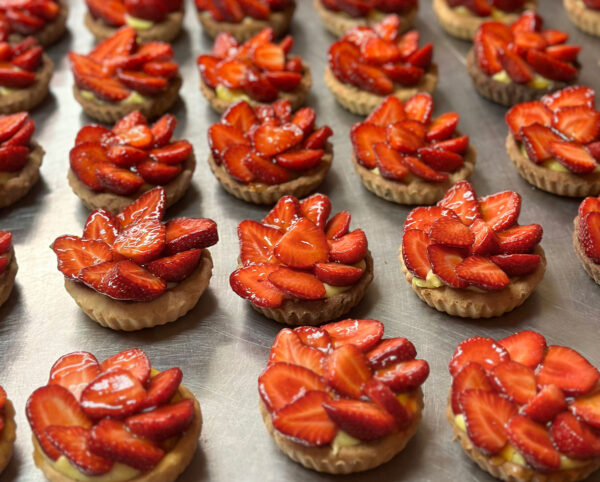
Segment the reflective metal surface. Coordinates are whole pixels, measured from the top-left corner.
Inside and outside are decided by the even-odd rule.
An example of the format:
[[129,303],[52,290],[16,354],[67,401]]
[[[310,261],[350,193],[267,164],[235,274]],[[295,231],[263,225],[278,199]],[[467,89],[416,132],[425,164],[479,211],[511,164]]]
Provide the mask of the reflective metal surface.
[[[86,53],[92,48],[92,37],[83,26],[84,1],[72,2],[69,23],[70,34],[48,52],[56,63],[51,96],[33,113],[37,124],[36,137],[47,152],[42,169],[42,181],[15,207],[0,211],[0,228],[13,231],[19,268],[14,294],[0,310],[0,381],[17,408],[18,436],[15,455],[1,480],[21,482],[43,480],[33,463],[30,430],[24,415],[25,402],[32,390],[46,383],[50,366],[60,355],[76,350],[90,350],[100,359],[135,345],[144,349],[157,369],[181,366],[185,384],[198,396],[205,419],[197,455],[180,480],[243,481],[325,480],[329,477],[302,468],[280,452],[267,434],[258,411],[257,377],[264,367],[272,340],[282,326],[257,314],[229,289],[228,276],[237,264],[236,224],[246,218],[260,220],[267,210],[236,200],[221,189],[205,161],[207,154],[206,129],[218,119],[199,92],[195,56],[210,49],[211,42],[201,31],[189,1],[184,32],[174,45],[185,81],[175,112],[180,122],[177,134],[193,142],[199,162],[191,188],[182,201],[168,211],[168,217],[185,215],[211,217],[217,221],[221,240],[211,251],[216,265],[209,289],[189,315],[170,325],[134,333],[121,333],[105,329],[86,318],[66,292],[49,245],[59,234],[80,234],[88,212],[67,185],[68,152],[80,127],[89,121],[71,94],[72,79],[66,54],[71,49]],[[319,22],[309,0],[298,0],[299,8],[294,19],[295,52],[309,62],[315,82],[308,103],[318,110],[318,124],[329,124],[334,130],[335,162],[321,190],[331,196],[335,210],[351,210],[354,226],[365,229],[375,261],[375,280],[363,301],[350,315],[377,318],[385,323],[387,336],[408,336],[431,366],[431,375],[424,387],[426,406],[420,429],[405,451],[387,464],[366,474],[349,476],[345,480],[480,481],[492,480],[465,457],[456,443],[444,415],[449,381],[447,362],[458,342],[471,335],[503,336],[528,327],[540,331],[551,343],[573,346],[600,367],[600,288],[585,274],[571,246],[572,223],[579,202],[536,191],[517,175],[503,147],[507,130],[503,120],[505,109],[477,96],[464,69],[464,58],[470,44],[446,36],[434,17],[429,0],[423,0],[417,23],[424,41],[435,41],[435,60],[440,66],[440,82],[435,96],[437,113],[453,110],[461,114],[460,129],[469,135],[479,154],[473,182],[480,196],[510,188],[523,194],[522,223],[541,222],[548,265],[545,279],[524,306],[505,316],[487,321],[467,321],[436,312],[418,299],[402,276],[397,259],[402,223],[410,209],[380,200],[363,188],[350,163],[349,127],[359,120],[337,105],[322,79],[328,45],[333,41]],[[569,22],[559,0],[541,0],[541,11],[549,27],[562,28],[571,34],[571,42],[583,45],[581,82],[600,90],[598,63],[600,40],[582,34]],[[588,479],[600,481],[600,474]]]

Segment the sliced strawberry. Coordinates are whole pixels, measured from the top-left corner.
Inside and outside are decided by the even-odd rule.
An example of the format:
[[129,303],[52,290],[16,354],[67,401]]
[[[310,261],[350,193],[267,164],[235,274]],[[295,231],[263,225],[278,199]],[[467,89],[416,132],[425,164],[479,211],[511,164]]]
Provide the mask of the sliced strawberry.
[[8,140],[3,143],[4,146],[24,146],[29,147],[31,139],[35,130],[35,123],[31,118]]
[[192,423],[194,416],[194,402],[190,399],[186,399],[173,403],[155,409],[151,411],[138,414],[128,417],[125,422],[126,425],[132,433],[145,438],[153,440],[162,440],[179,435],[185,431]]
[[496,233],[498,242],[498,252],[505,254],[529,253],[541,240],[543,233],[542,227],[537,224],[514,226],[513,227]]
[[228,173],[235,179],[243,183],[249,183],[255,180],[255,177],[253,173],[245,164],[244,159],[251,154],[252,149],[249,145],[241,144],[236,144],[227,148],[222,157],[222,161]]
[[563,411],[567,408],[567,403],[562,390],[555,385],[545,385],[521,410],[522,413],[536,422],[545,423],[552,420],[557,414]]
[[246,94],[256,101],[261,102],[270,103],[277,99],[279,93],[277,88],[269,81],[265,74],[263,74],[254,68],[247,68],[244,73],[243,83],[242,87],[245,94]]
[[600,113],[593,108],[584,106],[575,106],[571,107],[564,107],[554,112],[552,122],[552,126],[566,136],[576,142],[584,144],[590,143],[597,139],[600,134]]
[[526,84],[532,81],[535,76],[535,72],[521,56],[514,51],[507,48],[503,49],[501,48],[498,53],[498,59],[504,71],[506,71],[511,80],[518,84]]
[[424,74],[424,70],[421,68],[406,64],[385,64],[381,67],[385,73],[391,80],[404,86],[416,86],[422,78]]
[[328,415],[341,430],[358,439],[364,441],[374,440],[384,436],[394,431],[396,427],[396,421],[392,415],[370,403],[357,400],[339,399],[322,404]]
[[268,278],[271,283],[291,297],[297,299],[315,300],[323,298],[326,292],[323,283],[312,274],[293,270],[288,268],[281,267],[269,274]]
[[450,188],[442,199],[438,202],[438,206],[452,210],[461,220],[465,225],[471,225],[476,218],[480,217],[480,211],[475,192],[472,185],[469,181],[459,181]]
[[431,266],[433,273],[440,278],[441,281],[452,288],[466,288],[469,284],[458,277],[454,269],[465,259],[459,250],[450,247],[446,247],[439,244],[432,244],[427,247],[427,257]]
[[359,123],[352,126],[350,133],[351,140],[357,160],[360,164],[368,169],[373,169],[377,166],[376,157],[373,146],[378,143],[382,142],[386,142],[386,129],[382,126],[366,123]]
[[473,362],[477,363],[488,371],[498,364],[509,359],[509,353],[491,338],[475,336],[467,339],[459,344],[452,357],[449,364],[450,375],[454,376],[460,371],[462,367],[468,363]]
[[453,138],[440,142],[435,143],[434,146],[439,149],[452,152],[458,154],[462,156],[466,152],[469,145],[469,136],[462,136]]
[[294,39],[292,35],[288,35],[282,39],[279,43],[279,45],[287,55],[291,50],[293,46],[294,42]]
[[362,89],[380,96],[385,96],[394,92],[394,84],[390,78],[385,73],[382,69],[371,65],[356,63],[353,69],[349,72],[349,76],[352,83],[361,89]]
[[145,150],[126,145],[113,145],[108,148],[107,152],[107,156],[113,164],[119,167],[128,169],[133,166],[147,160],[148,156]]
[[272,272],[277,269],[277,265],[267,264],[255,264],[243,268],[239,268],[230,275],[230,285],[236,294],[258,306],[265,307],[278,307],[283,303],[284,297],[284,293],[273,285],[268,279],[268,275]]
[[402,154],[413,154],[424,145],[423,139],[422,139],[416,134],[406,128],[400,122],[395,124],[392,124],[387,127],[386,132],[387,141],[392,148]]
[[416,350],[413,344],[405,338],[392,338],[382,340],[366,354],[368,360],[370,365],[373,369],[377,369],[384,368],[390,365],[400,362],[412,360],[416,357]]
[[244,266],[257,263],[277,263],[273,251],[274,246],[281,237],[281,233],[270,226],[264,226],[254,221],[248,220],[244,220],[238,227],[238,235],[240,246],[240,258]]
[[364,385],[363,390],[365,395],[376,405],[382,410],[393,416],[396,422],[397,428],[402,429],[406,428],[410,423],[411,419],[411,415],[398,400],[392,390],[384,383],[376,379],[372,379]]
[[329,334],[324,329],[312,326],[300,326],[293,330],[299,337],[303,343],[309,346],[327,351],[331,348],[331,340]]
[[556,45],[564,43],[568,40],[569,36],[568,34],[562,31],[553,29],[546,29],[541,32],[541,34],[550,46]]
[[460,397],[463,392],[467,390],[476,390],[492,392],[493,390],[491,383],[484,369],[478,363],[470,362],[465,364],[462,368],[453,378],[451,392],[451,402],[454,415],[455,414],[461,413],[460,401]]
[[581,47],[576,45],[554,45],[556,46],[551,46],[546,49],[546,53],[550,56],[554,58],[563,62],[570,63],[576,62],[578,55],[581,50]]
[[7,145],[0,147],[0,169],[5,172],[16,172],[22,170],[29,161],[29,148],[22,146],[12,146]]
[[597,390],[587,395],[578,397],[570,404],[569,408],[573,413],[592,427],[597,429],[600,428],[600,394]]
[[402,54],[403,59],[407,59],[409,57],[418,50],[419,42],[419,32],[416,30],[411,30],[403,35],[399,40],[398,44]]
[[434,120],[433,120],[428,129],[426,136],[426,140],[430,142],[433,141],[443,141],[449,138],[454,133],[459,121],[458,113],[452,112],[443,114]]
[[160,258],[153,261],[146,265],[146,269],[154,275],[168,282],[172,282],[177,283],[182,281],[189,277],[196,269],[200,261],[202,254],[202,249],[194,249],[180,252],[174,255]]
[[536,123],[521,128],[519,133],[526,151],[528,158],[537,163],[541,163],[553,157],[553,155],[548,148],[551,141],[560,141],[563,139],[554,130],[548,127]]
[[541,262],[540,256],[535,254],[507,254],[505,255],[501,255],[493,256],[490,258],[492,262],[500,267],[509,277],[518,276],[525,276],[535,271]]
[[324,283],[334,286],[349,286],[354,284],[360,280],[364,272],[362,268],[336,263],[316,263],[314,266],[314,273],[317,278]]
[[200,74],[204,83],[208,85],[210,88],[215,89],[220,82],[220,78],[217,70],[219,63],[219,58],[215,57],[211,55],[200,55],[197,59],[197,63]]
[[526,11],[514,22],[510,26],[511,31],[515,34],[519,32],[538,32],[542,30],[543,20],[540,15],[532,11]]
[[106,262],[84,268],[79,272],[78,280],[99,293],[106,294],[108,290],[107,284],[108,278],[107,274],[112,270],[117,263],[115,260]]
[[7,231],[1,231],[0,229],[0,254],[4,254],[11,250],[12,244],[12,233],[11,233]]
[[102,362],[101,367],[102,371],[105,372],[115,369],[123,369],[128,371],[143,384],[146,384],[150,376],[151,367],[149,359],[141,349],[137,348],[132,348],[123,351],[112,356]]
[[518,104],[512,107],[505,115],[505,120],[509,128],[513,135],[517,140],[521,140],[520,133],[520,128],[537,123],[544,126],[550,127],[552,120],[552,111],[540,101],[532,101]]
[[499,36],[494,32],[487,31],[483,28],[480,28],[476,33],[474,41],[474,48],[477,65],[487,76],[492,76],[497,73],[502,71],[502,66],[499,60],[498,55],[501,50],[507,48],[507,41]]
[[546,40],[539,32],[528,32],[520,31],[514,33],[513,45],[514,45],[513,53],[517,55],[526,53],[527,50],[535,50],[544,51],[549,46]]
[[418,93],[411,98],[405,103],[404,108],[408,118],[414,120],[427,124],[430,122],[433,110],[433,99],[429,93]]
[[228,58],[219,62],[216,67],[216,74],[219,80],[219,83],[230,89],[240,89],[244,86],[246,75],[248,71],[248,65],[240,59],[232,58]]
[[327,324],[322,327],[329,335],[331,339],[334,349],[351,343],[365,353],[378,343],[383,335],[384,327],[382,323],[376,320],[370,319],[347,319],[341,321]]
[[93,17],[99,18],[109,25],[115,27],[120,27],[125,25],[125,18],[127,11],[124,3],[117,0],[86,0],[86,3]]
[[351,83],[351,75],[357,63],[357,59],[360,55],[360,50],[346,39],[335,42],[329,47],[328,55],[329,65],[334,75],[340,82],[347,83]]
[[368,39],[360,46],[361,58],[370,64],[379,65],[400,60],[402,54],[397,45],[393,42],[387,41],[377,36]]
[[155,276],[135,262],[127,260],[123,260],[117,262],[105,275],[102,280],[104,287],[103,293],[114,299],[136,301],[151,301],[157,298],[163,294],[167,287],[165,281]]
[[97,143],[87,142],[89,143],[80,144],[74,147],[69,153],[70,167],[77,176],[86,186],[95,191],[101,191],[103,188],[96,174],[96,167],[103,164],[108,164],[110,160],[107,155],[104,147]]
[[117,219],[119,220],[121,229],[125,229],[131,225],[140,221],[153,219],[158,220],[162,220],[166,207],[166,199],[165,192],[163,188],[158,187],[146,192],[117,215]]
[[464,225],[460,220],[449,217],[441,217],[434,221],[429,231],[429,236],[432,241],[448,247],[465,248],[470,247],[474,240],[473,235],[467,226]]
[[130,226],[121,232],[117,237],[113,245],[113,249],[119,254],[124,257],[132,260],[139,264],[143,264],[157,258],[161,253],[165,247],[165,226],[160,222],[156,220],[141,221]]
[[570,86],[561,90],[544,96],[541,100],[543,104],[553,111],[556,111],[564,107],[579,106],[585,106],[593,108],[595,104],[595,93],[593,89],[583,86]]
[[510,419],[506,425],[506,430],[509,440],[523,456],[528,463],[536,470],[543,473],[547,473],[555,471],[559,469],[561,459],[560,454],[555,448],[552,442],[548,428],[545,426],[537,423],[524,416],[516,415]]
[[433,43],[428,43],[409,56],[406,60],[406,62],[413,66],[424,70],[428,70],[431,65],[433,56]]
[[271,349],[269,359],[269,363],[284,362],[304,367],[319,375],[324,375],[324,365],[326,357],[322,351],[304,344],[296,333],[290,329],[287,328],[280,331],[276,337]]
[[536,332],[527,330],[513,334],[498,341],[498,344],[502,346],[508,353],[511,359],[531,368],[535,368],[542,360],[546,349],[546,341],[543,336]]
[[263,69],[268,70],[283,70],[285,66],[285,57],[286,55],[284,51],[279,45],[272,43],[266,43],[259,45],[251,51],[251,56],[254,64]]
[[[280,198],[278,202],[261,222],[264,225],[278,230],[284,232],[290,228],[292,224],[296,222],[300,216],[300,204],[294,196],[287,195]],[[238,234],[240,232],[238,227]]]
[[285,168],[252,152],[242,159],[242,163],[246,169],[250,172],[255,181],[270,185],[282,184],[290,180],[290,172]]
[[418,278],[425,280],[432,267],[428,257],[428,247],[432,244],[426,233],[417,229],[409,229],[404,232],[402,240],[402,253],[403,261],[408,271]]
[[164,254],[168,255],[192,249],[203,249],[214,245],[218,240],[217,226],[213,220],[205,218],[179,218],[169,221],[166,225],[166,229]]
[[562,454],[574,459],[587,460],[587,459],[600,456],[600,438],[588,427],[569,412],[563,412],[556,417],[553,422],[551,428],[551,435],[553,443]]
[[121,369],[112,369],[111,371],[103,373],[95,379],[82,391],[80,403],[82,408],[86,414],[92,418],[113,417],[118,418],[125,417],[137,412],[141,406],[146,396],[144,388],[138,380],[128,371]]
[[177,367],[173,367],[158,374],[152,377],[149,382],[147,388],[146,397],[142,405],[145,408],[157,407],[169,402],[176,394],[182,379],[182,371]]
[[[108,102],[119,102],[125,100],[131,93],[131,91],[122,85],[118,80],[110,78],[99,78],[86,75],[76,78],[77,85],[80,89],[92,91],[99,99]],[[0,81],[2,81],[3,85],[12,86],[8,84],[17,82],[22,83],[26,80],[20,80],[24,73],[21,73],[19,77],[11,81],[10,75],[6,80],[2,70],[0,67]]]
[[211,54],[217,57],[224,58],[229,56],[235,53],[235,49],[238,47],[238,43],[234,36],[227,32],[220,32],[215,38],[211,51]]
[[303,147],[306,149],[323,149],[326,147],[328,138],[333,135],[332,129],[328,126],[323,126],[317,129],[304,140]]
[[78,401],[82,391],[91,381],[99,375],[101,371],[100,366],[95,356],[88,352],[81,351],[67,354],[59,358],[53,365],[51,369],[48,384],[51,385],[61,385],[71,392]]
[[115,129],[118,138],[122,144],[125,144],[142,149],[148,149],[153,143],[152,130],[146,125],[138,125],[126,131],[122,132],[117,132]]
[[148,127],[147,120],[143,114],[139,110],[135,110],[118,120],[113,127],[112,131],[115,135],[120,136],[127,134],[128,132],[137,127],[144,126]]
[[326,222],[331,212],[331,202],[327,196],[319,193],[317,193],[306,198],[300,202],[300,210],[302,217],[309,219],[318,227],[324,230]]
[[357,229],[337,239],[329,240],[327,241],[329,248],[329,257],[331,261],[352,265],[362,260],[366,255],[368,251],[368,242],[365,233],[361,229]]
[[550,346],[546,352],[544,359],[537,372],[538,385],[546,385],[553,384],[559,387],[569,396],[584,395],[594,388],[600,377],[598,370],[588,362],[585,358],[575,351],[569,348],[560,346]]
[[161,162],[151,161],[147,161],[137,164],[136,169],[146,183],[156,185],[167,185],[176,178],[183,169],[181,165],[172,165]]
[[152,76],[161,77],[168,79],[174,78],[178,73],[179,69],[178,64],[174,62],[164,61],[149,61],[143,65],[142,69],[144,73]]
[[282,126],[274,126],[263,124],[254,132],[254,145],[257,152],[268,157],[281,153],[299,144],[302,140],[303,136],[303,131],[295,124],[289,123]]
[[400,392],[409,391],[419,387],[428,377],[430,370],[428,363],[424,360],[417,359],[397,363],[377,370],[375,373],[375,378],[383,382],[387,385],[395,392]]
[[420,178],[433,182],[440,182],[444,181],[448,179],[448,174],[442,172],[438,172],[433,169],[423,162],[416,157],[406,156],[401,157],[403,163],[409,170],[412,174]]
[[103,189],[118,195],[127,196],[134,194],[144,185],[144,179],[139,175],[127,169],[123,169],[110,164],[100,164],[95,167],[95,173],[99,183]]
[[600,212],[600,197],[586,197],[580,205],[578,209],[578,217],[583,218],[588,212]]
[[112,260],[112,253],[110,247],[105,243],[101,241],[87,240],[74,236],[63,236],[56,239],[52,245],[53,250],[57,256],[58,262],[58,268],[67,278],[76,279],[83,268],[108,261]]
[[316,114],[313,108],[306,107],[298,110],[292,117],[291,122],[301,128],[305,135],[313,132],[316,119]]
[[[348,232],[351,220],[351,214],[347,211],[341,211],[332,217],[327,223],[325,229],[326,239],[337,239],[343,236]],[[598,210],[600,211],[600,207]]]
[[402,102],[397,97],[392,95],[385,98],[385,99],[376,109],[372,111],[364,122],[385,127],[389,125],[406,119],[406,116]]
[[534,50],[528,50],[526,56],[527,62],[537,73],[546,78],[554,80],[567,82],[576,78],[578,74],[577,68],[566,62],[559,60],[548,54]]
[[499,290],[504,288],[508,285],[510,281],[506,274],[496,265],[487,258],[474,255],[467,258],[454,268],[459,279],[481,289],[488,290]]
[[[330,248],[322,230],[307,218],[301,218],[288,230],[276,244],[274,248],[274,253],[278,260],[290,267],[303,269],[310,268],[316,263],[329,261]],[[346,240],[345,237],[336,242]],[[357,260],[346,264],[354,264]],[[339,262],[344,262],[341,258]]]
[[258,123],[258,120],[251,106],[246,101],[240,101],[229,107],[223,115],[223,122],[240,130],[243,132],[247,132],[252,126]]
[[504,395],[510,400],[520,405],[527,403],[535,397],[536,393],[536,381],[533,369],[514,361],[506,361],[494,366],[490,372],[490,377],[497,391]]
[[494,231],[499,231],[508,228],[516,223],[520,213],[521,203],[521,196],[514,191],[504,191],[493,195],[489,195],[479,199],[479,209],[483,220],[491,226]]
[[29,115],[25,112],[13,114],[0,116],[0,142],[4,142],[8,140],[16,134],[25,124],[29,119]]
[[453,172],[463,166],[464,160],[462,156],[456,153],[437,147],[425,147],[418,150],[418,152],[421,158],[428,166],[437,171]]
[[492,228],[484,221],[480,219],[475,219],[475,221],[471,224],[470,229],[474,236],[474,240],[470,250],[471,254],[486,256],[498,250],[498,239]]
[[371,379],[372,375],[366,359],[358,347],[352,344],[348,344],[334,349],[329,355],[327,361],[327,367],[325,373],[325,378],[329,386],[330,386],[340,393],[355,398],[359,398],[362,393],[362,386]]
[[192,146],[187,140],[180,140],[159,148],[150,149],[150,156],[157,161],[168,164],[176,164],[184,162],[189,157],[193,150]]
[[580,242],[587,256],[596,263],[600,262],[600,212],[591,212],[583,216],[579,221],[579,232],[578,234]]
[[124,70],[119,70],[117,73],[117,77],[121,83],[130,89],[138,92],[143,95],[154,96],[159,94],[165,90],[168,84],[168,80],[162,77],[149,75],[144,72],[140,72]]

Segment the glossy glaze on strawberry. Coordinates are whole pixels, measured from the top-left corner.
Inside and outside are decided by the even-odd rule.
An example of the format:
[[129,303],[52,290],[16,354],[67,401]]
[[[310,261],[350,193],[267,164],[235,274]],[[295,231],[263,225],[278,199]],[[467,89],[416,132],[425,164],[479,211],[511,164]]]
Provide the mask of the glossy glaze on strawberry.
[[578,210],[577,227],[577,238],[587,257],[596,265],[600,265],[600,196],[598,197],[588,197],[581,203]]
[[366,17],[379,14],[377,13],[397,14],[402,15],[418,8],[418,0],[319,0],[322,5],[327,9],[333,12],[342,12],[354,18]]
[[35,123],[26,112],[16,114],[0,116],[0,173],[16,173],[20,171],[27,165],[32,148],[31,143],[31,139],[35,130]]
[[151,364],[145,353],[137,347],[112,356],[100,363],[93,354],[83,351],[70,353],[59,358],[51,368],[48,384],[35,390],[27,401],[26,414],[35,438],[35,450],[41,450],[45,461],[60,473],[59,459],[64,456],[72,467],[85,476],[99,476],[110,473],[117,463],[130,467],[130,478],[151,471],[175,447],[178,440],[195,421],[195,400],[181,397],[180,386],[183,372],[176,367],[160,372],[152,371]]
[[[36,75],[43,63],[43,50],[34,37],[28,37],[17,44],[12,46],[6,41],[0,43],[0,87],[7,89],[24,89],[32,86],[37,79]],[[3,95],[9,95],[10,90]]]
[[360,229],[350,230],[350,212],[342,211],[330,218],[332,205],[328,197],[322,194],[315,194],[300,201],[292,196],[284,196],[260,223],[250,220],[243,221],[238,227],[238,235],[240,246],[239,268],[230,275],[230,285],[235,292],[255,305],[264,308],[278,308],[287,300],[317,300],[327,298],[327,286],[349,288],[359,281],[365,272],[366,266],[364,260],[368,253],[368,245],[365,233]]
[[600,426],[600,395],[598,383],[600,374],[584,357],[571,348],[555,345],[548,346],[544,336],[532,331],[523,331],[496,341],[490,338],[476,336],[460,343],[449,363],[449,369],[453,379],[448,416],[453,425],[466,433],[474,446],[486,458],[498,457],[494,465],[499,466],[506,461],[548,476],[562,470],[586,468],[586,463],[597,462],[600,452],[600,439],[597,430]]
[[84,0],[93,18],[98,19],[112,27],[121,27],[128,24],[128,19],[139,19],[148,21],[154,23],[164,22],[170,13],[182,10],[182,0]]
[[440,286],[445,285],[456,289],[472,287],[487,291],[501,290],[509,285],[511,278],[525,276],[534,272],[542,261],[541,256],[533,251],[541,240],[543,231],[539,224],[519,225],[518,221],[521,205],[521,196],[512,190],[478,198],[471,184],[467,181],[460,181],[450,188],[442,200],[432,207],[419,207],[412,210],[405,221],[402,245],[402,259],[409,272],[420,280],[431,279],[431,273],[441,281]]
[[443,0],[452,8],[456,8],[461,7],[467,10],[471,14],[480,17],[489,17],[495,14],[502,13],[512,13],[522,11],[528,0]]
[[61,7],[58,1],[54,0],[25,0],[21,1],[7,1],[0,3],[0,41],[8,41],[11,34],[17,34],[21,36],[27,36],[32,35],[42,30],[50,23],[58,18]]
[[208,131],[208,139],[214,161],[223,167],[231,177],[242,184],[263,184],[270,185],[281,184],[311,172],[319,166],[327,150],[331,150],[327,140],[333,133],[330,127],[326,126],[319,127],[315,126],[316,116],[314,109],[305,107],[292,114],[292,104],[287,100],[278,100],[271,106],[253,107],[245,101],[240,101],[229,108],[222,117],[220,123],[211,126]]
[[310,447],[324,447],[332,444],[341,431],[361,442],[369,442],[407,429],[420,408],[417,401],[420,388],[429,375],[429,364],[424,360],[416,359],[416,348],[407,338],[382,338],[385,330],[382,322],[370,319],[348,319],[318,327],[305,326],[280,331],[271,348],[268,365],[258,379],[259,393],[276,431],[294,442]]
[[165,185],[171,182],[180,174],[187,159],[194,154],[192,146],[187,140],[172,140],[172,136],[178,121],[173,114],[166,114],[152,124],[148,124],[146,118],[138,111],[134,111],[117,122],[112,129],[95,124],[84,126],[79,132],[75,140],[75,146],[70,152],[70,167],[77,176],[89,189],[99,192],[106,192],[126,196],[134,195],[143,188],[147,190],[148,185]]
[[456,130],[459,120],[458,114],[453,112],[445,113],[433,119],[433,99],[428,93],[419,93],[403,104],[396,96],[390,96],[361,123],[354,124],[350,133],[356,159],[360,165],[367,169],[378,172],[382,177],[395,181],[409,183],[413,177],[434,183],[446,181],[449,173],[455,172],[463,166],[465,154],[469,146],[469,137],[457,135]]
[[295,0],[228,0],[224,1],[218,0],[194,0],[197,8],[200,12],[208,12],[216,22],[241,23],[245,18],[249,18],[257,20],[268,20],[270,15],[274,12],[280,12],[289,8],[295,4]]
[[273,29],[268,27],[240,45],[230,33],[220,33],[216,38],[210,55],[200,55],[196,60],[202,80],[205,85],[219,93],[225,91],[235,97],[243,96],[258,103],[270,103],[278,99],[281,93],[293,94],[297,91],[306,72],[300,57],[289,54],[294,42],[292,36],[288,36],[276,44]]
[[361,26],[351,29],[342,38],[331,45],[328,55],[328,65],[337,80],[345,84],[349,84],[367,92],[382,96],[390,95],[398,88],[416,86],[432,65],[433,49],[432,42],[419,48],[419,33],[415,30],[400,36],[398,32],[399,18],[395,15],[389,15],[373,27]]
[[177,218],[166,222],[162,221],[165,211],[166,197],[163,187],[157,187],[147,192],[115,216],[105,209],[97,209],[89,215],[82,237],[68,235],[57,238],[51,246],[58,258],[58,269],[69,280],[82,283],[91,289],[116,300],[144,302],[154,300],[176,285],[170,285],[182,282],[192,274],[199,264],[203,249],[213,245],[218,241],[217,227],[213,220],[202,218]]

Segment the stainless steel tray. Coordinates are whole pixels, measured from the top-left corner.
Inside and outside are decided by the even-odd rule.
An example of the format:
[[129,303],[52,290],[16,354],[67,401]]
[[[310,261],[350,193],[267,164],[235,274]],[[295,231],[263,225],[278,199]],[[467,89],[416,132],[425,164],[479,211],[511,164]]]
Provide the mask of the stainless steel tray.
[[[49,99],[33,113],[37,124],[36,138],[46,150],[41,179],[30,194],[14,207],[0,211],[0,229],[13,231],[19,268],[15,291],[0,311],[0,381],[17,408],[18,437],[14,456],[1,480],[24,482],[44,479],[32,460],[31,433],[24,414],[25,403],[32,390],[46,383],[50,366],[61,354],[86,349],[101,359],[128,347],[138,346],[145,350],[156,368],[182,367],[185,384],[198,396],[205,419],[197,455],[180,480],[242,481],[325,480],[329,477],[302,468],[280,452],[267,434],[258,411],[257,378],[264,367],[272,340],[282,326],[257,314],[229,289],[228,276],[235,267],[238,252],[236,226],[242,219],[261,219],[267,210],[238,201],[221,188],[204,161],[208,152],[205,130],[218,119],[199,92],[195,57],[211,48],[211,40],[202,35],[192,3],[188,2],[185,30],[174,45],[185,81],[175,112],[180,122],[178,135],[193,142],[199,162],[191,188],[182,201],[167,212],[169,216],[207,216],[217,220],[221,240],[211,251],[216,265],[209,290],[190,314],[170,325],[134,333],[122,333],[104,329],[86,317],[67,294],[49,245],[59,234],[80,234],[88,212],[66,183],[67,156],[79,127],[90,122],[72,96],[72,78],[66,54],[70,50],[89,52],[93,38],[83,25],[84,1],[71,2],[68,36],[48,51],[57,65]],[[294,51],[310,63],[314,81],[308,104],[318,109],[318,124],[329,124],[334,130],[335,163],[320,191],[331,196],[334,210],[351,210],[354,226],[365,229],[375,261],[375,280],[361,304],[350,315],[377,318],[385,323],[387,336],[408,336],[431,366],[431,374],[424,386],[426,406],[419,432],[404,451],[387,464],[366,474],[349,476],[345,480],[493,481],[465,456],[454,442],[444,413],[450,378],[447,371],[448,360],[459,341],[474,335],[500,337],[525,328],[542,332],[550,343],[574,347],[600,367],[600,288],[586,275],[571,246],[572,224],[579,200],[563,199],[534,189],[517,175],[503,147],[507,130],[503,118],[505,109],[477,96],[463,66],[469,44],[447,36],[436,21],[429,0],[423,0],[416,26],[425,41],[435,41],[435,60],[440,66],[440,83],[435,95],[437,113],[453,110],[461,114],[460,129],[470,135],[479,157],[473,180],[479,195],[516,188],[523,196],[522,223],[538,222],[543,225],[548,267],[545,278],[531,298],[516,311],[491,321],[467,321],[436,312],[418,299],[402,276],[397,259],[402,225],[409,209],[380,200],[363,188],[351,165],[348,130],[358,119],[338,106],[324,84],[322,75],[332,37],[327,34],[308,0],[298,0],[299,7],[293,21]],[[583,34],[570,23],[559,0],[541,0],[541,11],[548,25],[570,32],[572,42],[583,46],[581,82],[600,90],[598,65],[600,40]],[[600,481],[600,474],[588,479]]]

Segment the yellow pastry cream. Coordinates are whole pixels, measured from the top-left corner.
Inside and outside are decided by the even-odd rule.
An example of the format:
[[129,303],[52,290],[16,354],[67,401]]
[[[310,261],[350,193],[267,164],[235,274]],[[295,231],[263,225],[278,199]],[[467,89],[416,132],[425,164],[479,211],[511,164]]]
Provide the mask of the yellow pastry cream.
[[[553,158],[542,162],[540,165],[548,169],[556,172],[560,172],[569,173],[570,171],[557,160]],[[521,154],[527,159],[531,160],[528,155],[526,150],[523,144],[521,144],[520,147]],[[600,166],[597,166],[593,172],[600,172]]]
[[[343,286],[333,286],[326,283],[323,283],[326,291],[325,298],[330,298],[334,296],[345,292],[352,288],[353,285]],[[366,263],[364,259],[357,263],[352,266],[362,269],[364,271],[366,268]]]
[[[148,100],[148,98],[135,91],[131,91],[133,92],[125,99],[119,103],[126,104],[142,104]],[[80,94],[84,99],[95,102],[100,104],[104,104],[108,102],[106,102],[98,98],[93,92],[86,90],[80,90]]]
[[[524,84],[529,87],[537,89],[545,89],[552,85],[552,81],[536,73],[534,79],[527,84]],[[512,81],[505,70],[502,70],[492,76],[492,79],[498,82],[509,84],[513,82]]]
[[218,98],[226,101],[233,102],[244,100],[252,105],[255,103],[240,89],[230,89],[220,84],[215,89],[217,97]]
[[128,26],[132,27],[137,30],[148,30],[154,26],[154,22],[144,19],[139,18],[125,14],[125,21]]

